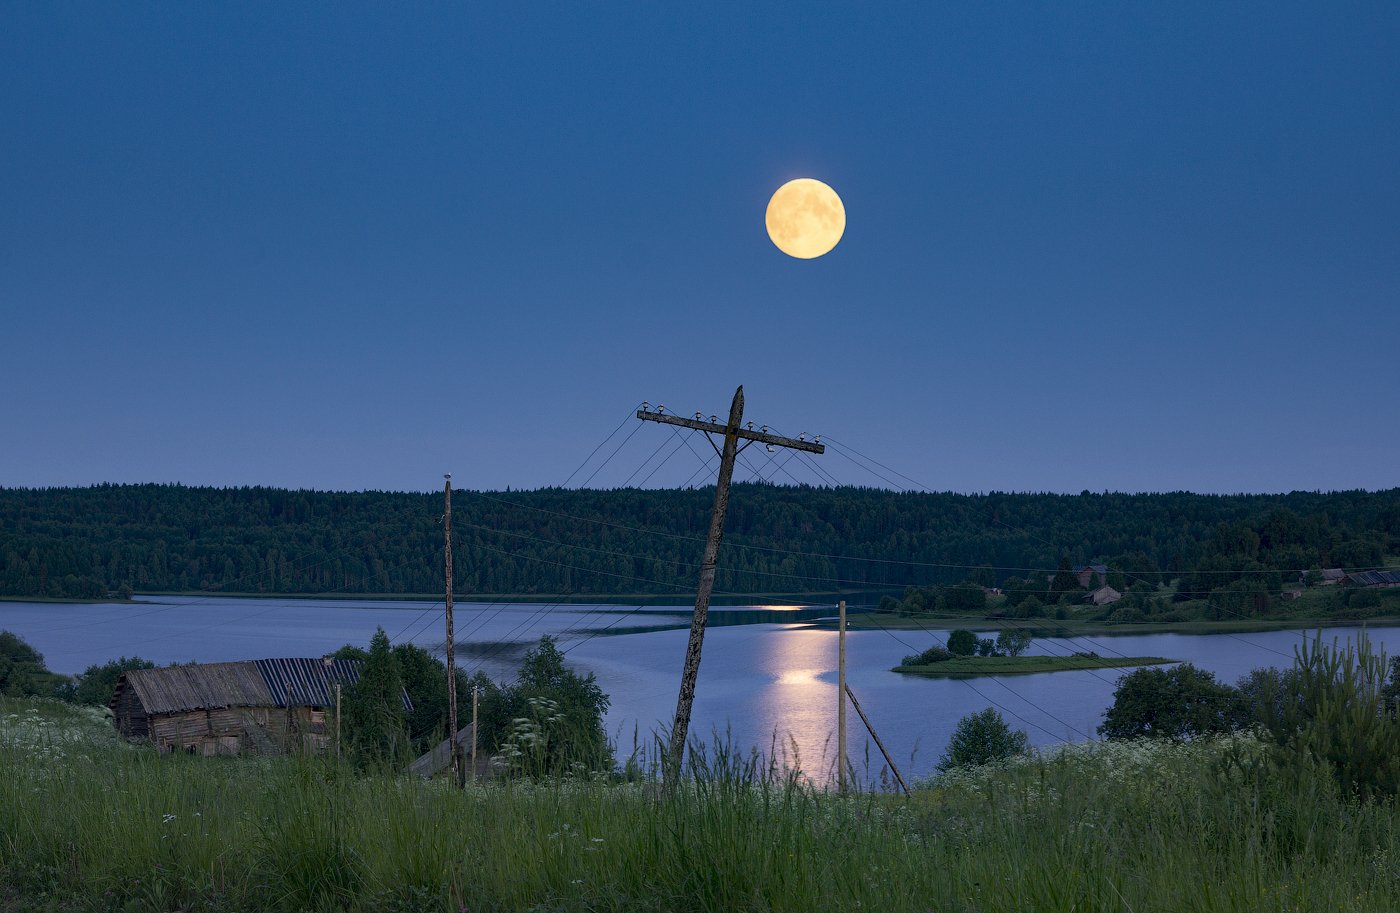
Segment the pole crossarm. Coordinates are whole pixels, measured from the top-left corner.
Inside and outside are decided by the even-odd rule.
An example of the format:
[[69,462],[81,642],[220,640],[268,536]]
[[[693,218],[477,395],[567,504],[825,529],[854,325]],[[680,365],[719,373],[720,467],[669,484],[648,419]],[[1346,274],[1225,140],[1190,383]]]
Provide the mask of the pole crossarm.
[[[737,438],[759,443],[770,444],[818,454],[825,453],[825,446],[819,443],[784,437],[764,432],[739,428],[734,431]],[[689,428],[723,436],[730,430],[725,424],[684,418],[670,414],[639,410],[636,415],[639,419]]]
[[[686,419],[664,413],[659,405],[654,413],[645,402],[637,414],[638,419],[703,431],[721,457],[715,490],[715,499],[697,589],[696,599],[664,774],[666,789],[670,791],[681,774],[702,649],[735,460],[742,447],[738,446],[740,439],[745,441],[744,448],[756,442],[798,450],[819,454],[824,453],[825,447],[818,442],[787,438],[762,431],[753,431],[751,422],[743,428],[744,391],[741,385],[735,392],[727,422],[722,424],[695,419]],[[720,435],[723,441],[722,449],[707,435]]]

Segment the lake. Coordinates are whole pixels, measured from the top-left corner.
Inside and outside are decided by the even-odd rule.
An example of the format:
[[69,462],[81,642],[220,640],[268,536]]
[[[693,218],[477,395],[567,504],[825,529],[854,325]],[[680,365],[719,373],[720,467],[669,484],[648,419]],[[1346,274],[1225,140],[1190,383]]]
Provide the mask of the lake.
[[[161,664],[178,661],[216,662],[279,656],[320,656],[348,643],[364,646],[381,625],[394,641],[442,647],[442,603],[383,601],[145,597],[139,605],[0,602],[0,629],[12,630],[43,653],[50,669],[69,674],[122,655],[137,655]],[[693,738],[727,732],[736,745],[767,750],[776,742],[808,772],[828,772],[833,761],[836,712],[836,632],[810,626],[810,619],[829,610],[789,606],[755,606],[714,609],[705,644],[691,730]],[[942,641],[943,631],[852,631],[847,634],[849,685],[906,776],[931,773],[959,717],[994,705],[1037,746],[1093,738],[1122,670],[1093,670],[958,680],[928,679],[889,672],[905,656]],[[688,631],[688,611],[670,607],[466,602],[455,607],[459,663],[470,672],[480,668],[497,679],[510,677],[521,654],[544,633],[557,635],[571,665],[594,674],[613,701],[607,724],[623,758],[631,751],[635,732],[641,740],[672,719]],[[1305,631],[1274,631],[1245,634],[1098,636],[1036,639],[1028,653],[1053,655],[1092,650],[1102,655],[1157,656],[1192,662],[1230,683],[1256,666],[1288,666]],[[849,716],[850,753],[858,771],[876,775],[882,763],[853,712]],[[1400,648],[1400,628],[1371,628],[1372,639],[1391,654]],[[1326,639],[1356,637],[1359,628],[1328,628]]]

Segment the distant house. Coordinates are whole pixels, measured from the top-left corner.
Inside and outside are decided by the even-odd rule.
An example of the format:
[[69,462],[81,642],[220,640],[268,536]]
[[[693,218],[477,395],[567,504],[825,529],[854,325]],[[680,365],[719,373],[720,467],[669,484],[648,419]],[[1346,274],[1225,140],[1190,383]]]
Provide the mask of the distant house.
[[1358,587],[1381,587],[1385,588],[1400,587],[1400,571],[1378,571],[1357,571],[1346,575],[1338,581],[1339,585]]
[[[1071,572],[1075,577],[1080,587],[1088,589],[1094,586],[1095,575],[1098,577],[1099,585],[1106,583],[1108,570],[1106,565],[1101,564],[1073,566]],[[1046,582],[1053,582],[1057,574],[1046,574]]]
[[1320,585],[1338,585],[1347,574],[1340,568],[1326,568],[1321,571]]
[[1072,570],[1082,588],[1090,588],[1093,584],[1096,574],[1101,584],[1106,583],[1108,570],[1106,565],[1102,564],[1092,565],[1075,565]]
[[1115,603],[1123,598],[1123,594],[1110,586],[1104,585],[1087,594],[1084,598],[1084,602],[1092,602],[1094,605],[1101,606]]
[[[276,659],[189,665],[129,671],[118,680],[110,705],[117,730],[128,739],[152,741],[160,752],[183,751],[202,755],[281,754],[297,751],[323,753],[333,735],[337,685],[350,686],[359,680],[360,662],[327,658]],[[402,697],[406,710],[412,707],[406,692]]]

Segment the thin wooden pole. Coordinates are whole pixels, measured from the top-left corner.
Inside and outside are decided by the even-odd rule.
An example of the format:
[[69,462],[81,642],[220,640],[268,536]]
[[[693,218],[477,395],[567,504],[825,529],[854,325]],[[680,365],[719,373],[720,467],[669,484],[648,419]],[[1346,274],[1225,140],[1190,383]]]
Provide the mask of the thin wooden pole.
[[453,583],[451,525],[451,493],[450,474],[447,474],[445,483],[444,542],[446,629],[446,666],[448,697],[449,736],[452,770],[458,785],[462,783],[459,745],[457,738],[457,699],[455,669],[455,638],[453,618]]
[[473,781],[477,778],[477,748],[479,687],[472,687],[472,728],[470,761]]
[[910,788],[902,776],[885,747],[864,713],[854,693],[846,686],[844,690],[868,731],[876,743],[891,770],[907,796],[910,792]]
[[668,780],[679,779],[686,745],[709,605],[712,592],[734,464],[736,459],[738,438],[744,407],[743,387],[739,386],[734,396],[726,428],[711,520],[702,565],[669,751],[668,763],[664,772]]
[[841,599],[839,607],[838,648],[838,790],[843,796],[847,791],[847,717],[845,693],[847,689],[846,676],[846,629],[847,625],[846,602]]
[[341,716],[342,694],[342,683],[336,682],[336,712],[335,721],[336,743],[336,753],[338,760],[342,755],[341,745]]

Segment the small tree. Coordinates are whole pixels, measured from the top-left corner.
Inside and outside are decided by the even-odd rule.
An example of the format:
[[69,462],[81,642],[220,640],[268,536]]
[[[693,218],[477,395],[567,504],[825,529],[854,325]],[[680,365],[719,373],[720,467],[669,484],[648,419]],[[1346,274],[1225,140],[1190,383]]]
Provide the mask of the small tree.
[[155,663],[136,657],[123,657],[100,665],[92,664],[78,678],[72,699],[78,703],[103,706],[108,705],[112,698],[117,681],[126,671],[155,668]]
[[0,694],[11,696],[27,696],[50,697],[61,694],[71,683],[67,676],[51,672],[45,666],[42,654],[12,632],[0,630]]
[[1386,685],[1387,664],[1383,653],[1373,652],[1368,635],[1363,630],[1354,646],[1350,641],[1344,648],[1323,645],[1320,631],[1315,640],[1295,649],[1294,690],[1284,696],[1282,716],[1269,726],[1286,764],[1327,770],[1345,795],[1363,800],[1388,799],[1400,794],[1400,720],[1382,711]]
[[1260,667],[1252,670],[1237,680],[1235,687],[1238,697],[1238,727],[1244,728],[1256,725],[1269,726],[1284,717],[1286,701],[1298,693],[1298,675],[1296,669],[1282,670],[1270,667]]
[[980,638],[977,642],[977,655],[983,657],[991,657],[999,655],[996,648],[996,642],[991,638]]
[[946,588],[942,594],[944,605],[947,611],[963,614],[979,614],[986,611],[987,603],[987,597],[985,591],[977,584],[965,583],[955,586]]
[[1061,594],[1082,591],[1078,578],[1074,573],[1068,555],[1061,557],[1057,570],[1051,582],[1050,590],[1053,597],[1058,598]]
[[1005,628],[1000,631],[996,640],[996,646],[1002,652],[1010,656],[1019,656],[1032,644],[1032,635],[1027,631],[1019,629]]
[[980,765],[1007,758],[1026,752],[1028,748],[1028,736],[1024,731],[1012,730],[995,708],[989,707],[981,712],[961,717],[946,750],[937,767],[943,771]]
[[1185,740],[1212,733],[1232,731],[1239,717],[1239,696],[1230,686],[1217,682],[1213,674],[1187,662],[1171,668],[1143,667],[1121,677],[1114,694],[1114,702],[1098,730],[1101,735],[1113,739],[1145,737]]
[[481,750],[504,759],[510,772],[528,776],[565,774],[580,770],[609,770],[614,760],[604,727],[604,717],[611,701],[592,675],[580,676],[564,664],[564,657],[553,638],[543,636],[538,645],[526,654],[514,683],[498,684],[479,671],[458,692],[469,695],[472,688],[480,688],[479,718]]
[[1046,613],[1045,606],[1037,596],[1032,595],[1023,599],[1012,611],[1012,616],[1018,618],[1030,618],[1043,617]]
[[352,747],[363,762],[398,762],[409,750],[406,714],[402,698],[402,676],[388,638],[382,627],[377,629],[360,671],[359,680],[343,694],[343,712],[345,733]]
[[957,656],[973,656],[978,650],[978,639],[973,632],[963,629],[951,631],[947,640],[947,650]]

